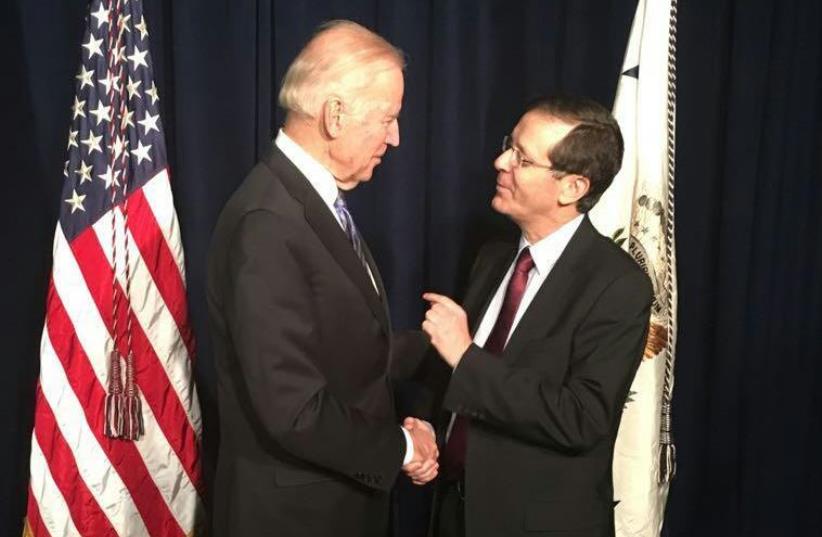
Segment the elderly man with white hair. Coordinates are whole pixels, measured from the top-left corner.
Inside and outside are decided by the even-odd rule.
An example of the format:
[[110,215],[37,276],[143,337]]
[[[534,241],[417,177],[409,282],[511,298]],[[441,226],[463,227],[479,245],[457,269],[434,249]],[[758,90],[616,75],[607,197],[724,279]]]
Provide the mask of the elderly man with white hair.
[[389,492],[401,468],[419,485],[436,477],[438,450],[429,425],[410,418],[399,427],[394,410],[389,356],[407,355],[400,342],[418,340],[391,335],[385,291],[378,269],[345,203],[344,193],[369,179],[388,148],[400,143],[398,119],[404,90],[402,53],[378,35],[350,21],[336,21],[323,26],[293,61],[284,78],[279,100],[288,115],[269,156],[255,166],[225,206],[214,231],[208,269],[208,299],[217,370],[221,439],[214,493],[214,534],[220,536],[385,536],[388,526]]

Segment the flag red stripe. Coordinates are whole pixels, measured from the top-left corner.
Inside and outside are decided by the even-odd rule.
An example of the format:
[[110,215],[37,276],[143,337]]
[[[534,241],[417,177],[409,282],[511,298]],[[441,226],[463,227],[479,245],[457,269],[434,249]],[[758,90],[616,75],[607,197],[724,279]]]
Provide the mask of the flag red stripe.
[[[199,494],[202,496],[199,457],[199,442],[177,393],[170,384],[166,373],[139,323],[131,322],[132,348],[135,359],[135,374],[137,382],[162,431]],[[70,245],[95,303],[108,330],[112,332],[112,270],[104,253],[93,228],[89,228],[74,239]],[[127,351],[125,338],[118,338],[118,348],[124,355]],[[125,313],[119,315],[118,333],[125,329]],[[118,291],[122,297],[122,288],[117,284]]]
[[158,290],[177,325],[178,330],[186,346],[190,359],[194,360],[194,339],[188,320],[186,289],[178,266],[159,227],[154,214],[142,190],[141,188],[130,196],[128,202],[128,227],[134,237],[141,254]]
[[29,484],[28,491],[28,497],[26,521],[33,537],[51,537],[49,532],[42,520],[37,502],[35,499],[33,491]]
[[77,337],[70,319],[56,290],[52,279],[49,290],[48,311],[46,320],[49,337],[55,352],[63,367],[72,390],[83,408],[88,424],[105,454],[127,488],[148,530],[151,535],[185,535],[166,504],[134,443],[111,439],[103,435],[105,393]]
[[72,518],[80,531],[93,529],[95,535],[116,537],[117,533],[81,477],[73,453],[58,428],[55,417],[39,385],[36,394],[36,407],[35,434],[53,479],[65,500]]

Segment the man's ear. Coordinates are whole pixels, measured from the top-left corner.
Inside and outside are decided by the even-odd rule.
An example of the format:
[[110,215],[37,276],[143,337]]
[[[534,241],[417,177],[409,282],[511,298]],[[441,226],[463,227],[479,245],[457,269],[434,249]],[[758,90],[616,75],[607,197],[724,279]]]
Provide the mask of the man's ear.
[[343,107],[343,103],[340,97],[332,95],[324,102],[322,109],[322,125],[323,129],[331,139],[336,138],[340,135],[343,128]]
[[562,184],[561,187],[558,201],[562,206],[575,204],[580,199],[586,195],[590,189],[590,181],[587,177],[575,174],[571,174],[564,177],[560,180]]

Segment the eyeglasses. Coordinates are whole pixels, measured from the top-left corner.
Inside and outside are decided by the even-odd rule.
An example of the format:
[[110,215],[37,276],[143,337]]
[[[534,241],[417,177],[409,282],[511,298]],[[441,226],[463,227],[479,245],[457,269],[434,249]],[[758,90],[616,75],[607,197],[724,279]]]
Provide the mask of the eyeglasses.
[[563,173],[563,171],[552,167],[551,166],[537,163],[524,156],[522,152],[517,149],[513,144],[513,140],[510,135],[506,135],[503,139],[501,149],[503,153],[511,150],[510,163],[513,168],[525,168],[534,167],[549,170],[554,172]]

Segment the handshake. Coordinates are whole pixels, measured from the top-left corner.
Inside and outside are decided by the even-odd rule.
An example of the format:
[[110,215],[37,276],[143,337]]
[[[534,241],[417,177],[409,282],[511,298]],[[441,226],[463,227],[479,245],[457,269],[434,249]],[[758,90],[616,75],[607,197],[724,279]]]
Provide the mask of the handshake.
[[437,476],[439,466],[437,460],[439,455],[434,430],[430,423],[413,417],[407,417],[404,421],[402,426],[411,436],[413,443],[413,458],[401,468],[415,485],[424,485]]
[[[423,331],[429,336],[431,343],[445,362],[453,368],[458,365],[473,340],[469,333],[466,312],[455,302],[446,296],[433,293],[425,293],[422,297],[431,304],[422,324]],[[411,435],[414,450],[412,459],[402,468],[415,485],[424,485],[436,477],[438,472],[438,450],[434,430],[430,423],[413,417],[407,417],[403,423],[403,428]]]

